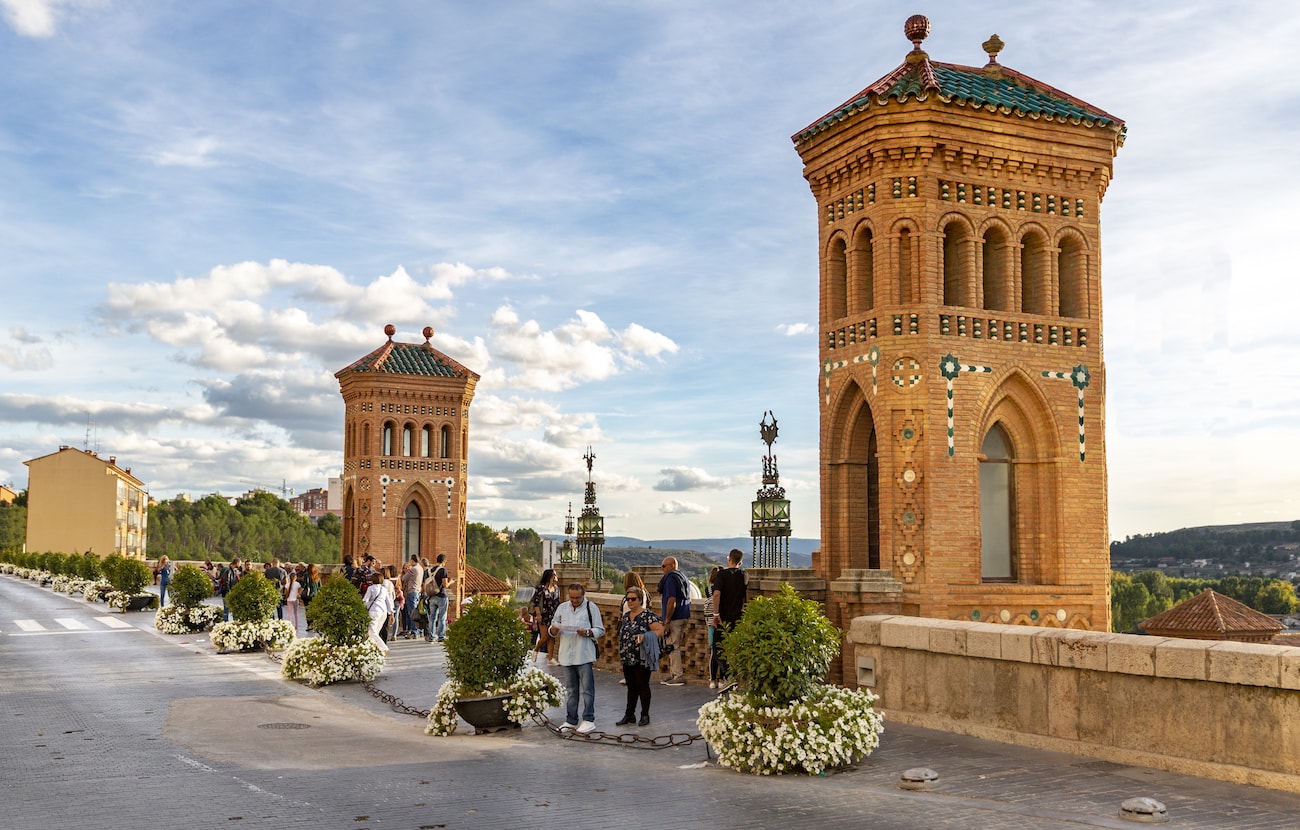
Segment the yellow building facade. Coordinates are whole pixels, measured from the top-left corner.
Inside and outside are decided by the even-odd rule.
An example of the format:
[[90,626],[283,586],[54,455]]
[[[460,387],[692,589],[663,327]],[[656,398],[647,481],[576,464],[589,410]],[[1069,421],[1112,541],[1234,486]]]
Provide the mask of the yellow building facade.
[[144,559],[146,549],[148,495],[142,481],[132,475],[130,469],[119,467],[111,455],[106,461],[96,453],[65,446],[54,453],[24,462],[29,470],[26,545],[28,552],[81,553],[91,551],[103,557],[114,553]]

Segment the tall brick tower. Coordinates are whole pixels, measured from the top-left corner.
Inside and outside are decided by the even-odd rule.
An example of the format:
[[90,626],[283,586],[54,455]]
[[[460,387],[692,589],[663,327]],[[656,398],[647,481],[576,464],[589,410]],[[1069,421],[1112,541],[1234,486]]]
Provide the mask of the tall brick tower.
[[815,568],[830,585],[830,605],[841,623],[853,614],[891,609],[920,616],[1106,630],[1110,624],[1099,209],[1124,132],[1123,122],[1100,109],[996,62],[1003,44],[995,34],[983,45],[989,60],[982,68],[935,62],[921,49],[930,22],[915,15],[904,26],[913,48],[901,65],[793,137],[817,204],[820,258],[821,552]]
[[335,374],[345,403],[345,436],[343,486],[343,552],[359,557],[370,552],[385,564],[396,564],[416,553],[433,561],[437,554],[446,554],[452,577],[463,574],[465,558],[465,510],[469,409],[479,375],[429,345],[434,329],[425,327],[423,344],[393,342],[395,327],[389,324],[384,330],[389,342]]

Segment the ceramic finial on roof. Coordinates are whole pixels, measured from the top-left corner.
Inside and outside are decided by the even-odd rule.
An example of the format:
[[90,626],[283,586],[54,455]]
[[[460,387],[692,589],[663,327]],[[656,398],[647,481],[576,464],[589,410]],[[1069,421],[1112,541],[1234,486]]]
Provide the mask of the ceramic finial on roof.
[[913,50],[908,54],[906,59],[908,63],[915,63],[928,59],[928,55],[921,49],[921,42],[930,34],[930,21],[923,15],[913,15],[906,20],[904,26],[904,34],[913,43]]
[[434,330],[432,326],[427,326],[423,329],[422,333],[425,339],[425,343],[428,344],[434,334]]
[[989,39],[982,44],[983,50],[988,54],[989,58],[988,66],[997,65],[997,56],[1004,47],[1004,43],[995,32]]
[[391,341],[396,332],[396,327],[391,323],[384,326],[384,332]]

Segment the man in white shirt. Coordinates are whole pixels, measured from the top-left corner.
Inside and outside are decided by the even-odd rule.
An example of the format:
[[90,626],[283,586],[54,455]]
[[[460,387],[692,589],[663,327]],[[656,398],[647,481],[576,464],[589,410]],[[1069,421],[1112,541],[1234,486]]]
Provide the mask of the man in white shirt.
[[[582,735],[594,731],[594,663],[597,657],[597,642],[605,631],[598,606],[585,598],[585,586],[575,582],[568,586],[569,602],[560,604],[548,629],[553,639],[559,638],[558,661],[563,670],[567,697],[566,722],[560,730],[575,730]],[[579,706],[583,718],[579,722]]]

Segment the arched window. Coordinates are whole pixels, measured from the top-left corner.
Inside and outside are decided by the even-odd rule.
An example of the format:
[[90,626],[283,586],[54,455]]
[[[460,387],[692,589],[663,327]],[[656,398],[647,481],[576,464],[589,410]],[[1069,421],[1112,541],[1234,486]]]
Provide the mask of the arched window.
[[421,430],[421,440],[420,455],[425,458],[430,457],[432,440],[432,425],[424,425]]
[[1051,314],[1050,272],[1046,238],[1039,231],[1031,231],[1022,238],[1021,263],[1022,313],[1044,315]]
[[408,457],[412,455],[413,439],[413,425],[407,422],[402,429],[402,440],[401,455]]
[[983,305],[986,310],[1015,311],[1010,270],[1008,236],[1000,227],[992,226],[986,230],[983,237],[982,260],[982,275]]
[[418,504],[412,500],[405,509],[403,516],[403,532],[402,536],[403,560],[408,560],[413,556],[421,556],[421,512]]
[[382,444],[382,455],[390,457],[393,453],[393,446],[395,425],[391,421],[384,423],[383,427]]
[[874,287],[874,243],[873,236],[869,228],[862,228],[855,237],[855,245],[852,251],[852,271],[854,282],[854,293],[850,303],[850,312],[871,310],[875,306]]
[[1065,317],[1084,318],[1088,316],[1088,297],[1086,268],[1087,258],[1082,242],[1074,236],[1068,236],[1061,241],[1058,256],[1058,274],[1060,290],[1059,303],[1059,315]]
[[449,425],[445,425],[440,429],[439,452],[439,458],[450,458],[451,428]]
[[847,313],[847,267],[846,246],[843,238],[838,237],[831,242],[826,261],[826,304],[827,318],[832,320],[844,317]]
[[973,306],[971,294],[973,282],[969,271],[971,236],[963,222],[951,221],[944,228],[943,233],[944,305],[953,306]]
[[1016,581],[1016,571],[1013,454],[1011,442],[1001,425],[995,423],[988,432],[982,445],[979,467],[981,537],[981,576],[984,581]]
[[899,232],[898,247],[898,269],[899,303],[909,303],[914,301],[914,290],[912,272],[911,233],[908,228],[904,228]]
[[365,422],[362,426],[362,455],[369,456],[373,454],[373,448],[370,444],[371,437],[370,432],[370,424]]

